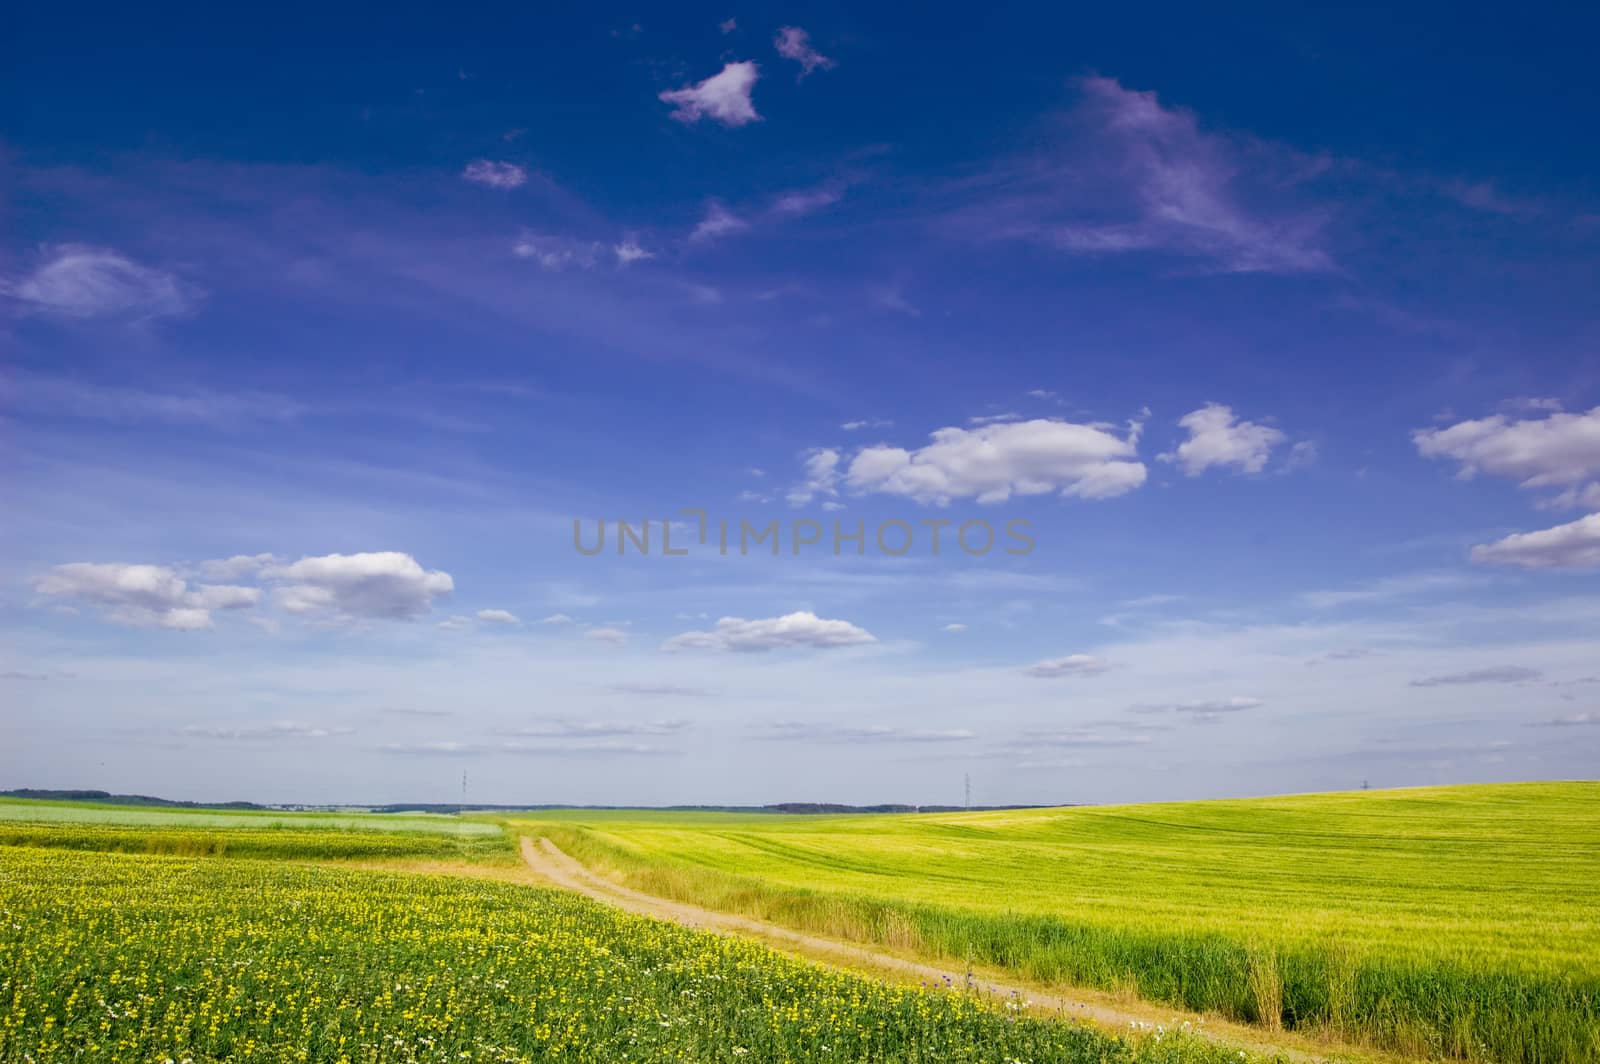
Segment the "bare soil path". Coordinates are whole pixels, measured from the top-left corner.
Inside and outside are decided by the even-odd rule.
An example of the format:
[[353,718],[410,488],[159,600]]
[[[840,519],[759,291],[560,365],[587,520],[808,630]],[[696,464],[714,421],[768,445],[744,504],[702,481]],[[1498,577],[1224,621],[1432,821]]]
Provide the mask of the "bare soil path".
[[528,866],[542,878],[558,886],[633,913],[716,933],[752,937],[778,949],[838,967],[868,971],[902,983],[918,980],[929,985],[969,986],[996,999],[1015,999],[1029,1003],[1029,1013],[1053,1013],[1119,1032],[1184,1027],[1221,1043],[1259,1053],[1279,1054],[1296,1062],[1353,1061],[1381,1061],[1397,1059],[1367,1049],[1323,1045],[1303,1036],[1269,1032],[1136,1001],[1126,1002],[1092,991],[1064,993],[1002,982],[856,944],[820,937],[747,917],[717,911],[640,892],[596,874],[546,839],[520,838],[521,853]]

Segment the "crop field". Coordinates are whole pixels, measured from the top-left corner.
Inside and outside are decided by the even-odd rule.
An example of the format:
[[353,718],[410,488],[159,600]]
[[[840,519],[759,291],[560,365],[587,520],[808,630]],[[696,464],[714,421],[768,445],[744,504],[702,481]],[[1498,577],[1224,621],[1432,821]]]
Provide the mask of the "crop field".
[[405,858],[456,861],[515,861],[511,841],[496,824],[442,817],[396,817],[385,815],[270,814],[257,812],[208,812],[19,801],[0,801],[0,844],[129,853],[255,857],[259,858],[376,860]]
[[242,858],[191,858],[0,846],[0,1061],[435,1061],[738,1062],[862,1061],[1060,1064],[1237,1064],[1241,1055],[1180,1034],[1119,1038],[1068,1023],[1031,1018],[1023,1002],[1003,1009],[951,990],[894,987],[783,957],[758,945],[622,914],[570,894],[498,882]]
[[523,829],[546,835],[584,863],[644,891],[805,929],[1009,972],[1035,982],[1131,990],[1144,998],[1260,1024],[1301,1029],[1423,1057],[1573,1063],[1600,1060],[1600,783],[1479,786],[1178,804],[895,816],[793,817],[713,814],[543,813]]

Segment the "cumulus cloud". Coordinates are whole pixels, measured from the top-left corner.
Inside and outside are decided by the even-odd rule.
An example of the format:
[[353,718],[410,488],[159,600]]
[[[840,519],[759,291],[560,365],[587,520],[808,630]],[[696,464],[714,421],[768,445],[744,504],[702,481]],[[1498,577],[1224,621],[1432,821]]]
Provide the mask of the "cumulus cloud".
[[492,188],[503,190],[515,189],[525,184],[527,180],[526,170],[521,166],[508,162],[481,159],[470,162],[464,169],[461,176],[466,181]]
[[584,638],[593,641],[615,646],[621,646],[626,644],[629,638],[629,633],[621,628],[606,626],[589,628],[584,633]]
[[1475,546],[1471,553],[1471,560],[1482,563],[1508,565],[1530,568],[1586,569],[1600,567],[1600,512],[1565,524],[1538,531],[1510,535],[1493,543]]
[[965,632],[968,627],[965,623],[954,622],[945,625],[941,628],[944,632],[957,633]]
[[455,586],[449,573],[425,570],[410,554],[390,551],[346,555],[340,554],[304,558],[292,564],[272,568],[267,575],[283,584],[275,594],[279,607],[297,614],[326,613],[350,618],[413,619],[429,613],[435,599],[451,594]]
[[827,448],[819,448],[808,452],[805,458],[803,479],[788,490],[786,497],[791,505],[800,506],[808,503],[818,496],[836,496],[841,456],[838,451]]
[[1213,467],[1232,467],[1242,472],[1254,474],[1262,471],[1271,456],[1272,450],[1286,439],[1284,432],[1270,426],[1238,419],[1229,406],[1215,403],[1208,404],[1180,418],[1179,424],[1190,436],[1172,452],[1161,456],[1163,461],[1177,461],[1187,476],[1194,477]]
[[1109,668],[1109,664],[1100,658],[1085,654],[1073,654],[1058,658],[1042,660],[1024,669],[1024,674],[1038,678],[1056,678],[1094,675],[1105,672]]
[[115,317],[147,318],[180,315],[189,310],[198,294],[170,273],[139,264],[111,249],[68,243],[47,248],[45,259],[34,271],[17,282],[0,288],[31,310],[76,318]]
[[799,77],[803,78],[817,69],[831,69],[836,65],[834,61],[822,55],[813,47],[808,34],[804,29],[792,26],[786,26],[779,29],[773,44],[781,57],[800,63],[802,69]]
[[877,642],[872,634],[848,621],[821,618],[809,611],[799,611],[779,617],[752,620],[724,616],[711,630],[685,632],[666,640],[662,645],[663,650],[703,649],[742,652],[755,652],[794,647],[835,648]]
[[510,626],[520,625],[521,621],[514,613],[501,609],[484,609],[478,611],[476,615],[479,620],[487,623]]
[[931,444],[912,450],[881,444],[860,449],[852,458],[842,480],[853,492],[898,495],[941,506],[959,498],[974,498],[981,504],[1004,502],[1012,496],[1057,493],[1062,496],[1095,499],[1114,497],[1136,489],[1146,480],[1146,468],[1137,458],[1138,425],[1131,425],[1122,436],[1107,426],[1078,424],[1048,418],[983,425],[975,428],[946,427],[931,434]]
[[751,100],[752,89],[759,76],[757,64],[746,61],[726,63],[721,72],[693,85],[661,92],[657,98],[674,106],[670,117],[686,124],[694,124],[707,117],[728,127],[737,127],[760,120]]
[[98,607],[106,618],[115,623],[139,627],[160,627],[178,630],[196,630],[212,627],[212,611],[242,609],[255,605],[262,593],[256,588],[227,585],[200,584],[192,586],[172,568],[158,565],[84,562],[56,566],[34,584],[40,594],[74,599]]
[[690,240],[700,242],[712,240],[748,229],[750,224],[734,214],[718,201],[713,200],[708,203],[705,215],[691,233]]
[[548,625],[560,625],[573,623],[573,619],[569,616],[563,613],[555,613],[542,619],[540,623]]
[[1439,428],[1415,430],[1412,437],[1422,457],[1453,459],[1461,464],[1457,476],[1467,480],[1481,473],[1514,480],[1524,489],[1568,489],[1550,501],[1558,505],[1593,504],[1600,496],[1595,482],[1600,480],[1600,405],[1585,413],[1551,412],[1546,417],[1517,419],[1501,414]]
[[1409,681],[1412,687],[1424,687],[1493,684],[1524,683],[1540,680],[1544,676],[1539,670],[1520,666],[1491,667],[1452,674],[1437,675]]

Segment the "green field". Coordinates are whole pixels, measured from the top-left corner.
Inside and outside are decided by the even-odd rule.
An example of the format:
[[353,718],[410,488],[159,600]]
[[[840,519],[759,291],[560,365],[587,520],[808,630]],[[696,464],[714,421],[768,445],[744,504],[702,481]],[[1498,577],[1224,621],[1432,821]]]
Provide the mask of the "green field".
[[570,894],[500,882],[267,860],[90,853],[54,848],[0,846],[0,1061],[149,1061],[664,1062],[990,1062],[1000,1064],[1238,1064],[1242,1055],[1181,1035],[1116,1038],[1089,1028],[1031,1017],[1017,1002],[1007,1009],[953,991],[895,987],[783,957],[759,945],[619,913]]
[[702,814],[542,813],[524,829],[546,834],[575,856],[644,890],[799,927],[1012,972],[1034,981],[1133,990],[1143,997],[1257,1023],[1318,1031],[1419,1056],[1538,1062],[1600,1061],[1600,783],[1557,783],[1460,787],[1177,804],[902,816],[794,817]]

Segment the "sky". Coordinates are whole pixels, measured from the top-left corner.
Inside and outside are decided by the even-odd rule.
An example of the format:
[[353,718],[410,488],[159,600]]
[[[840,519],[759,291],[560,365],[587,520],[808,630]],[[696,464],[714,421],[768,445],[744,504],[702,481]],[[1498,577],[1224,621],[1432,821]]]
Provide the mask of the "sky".
[[317,6],[13,11],[0,49],[0,787],[91,787],[199,800],[334,803],[458,800],[494,803],[748,804],[788,801],[947,803],[1003,804],[1131,801],[1594,775],[1600,742],[1600,156],[1594,11],[1421,4],[1406,9],[1052,9],[1006,4],[966,7],[676,5],[670,10]]

